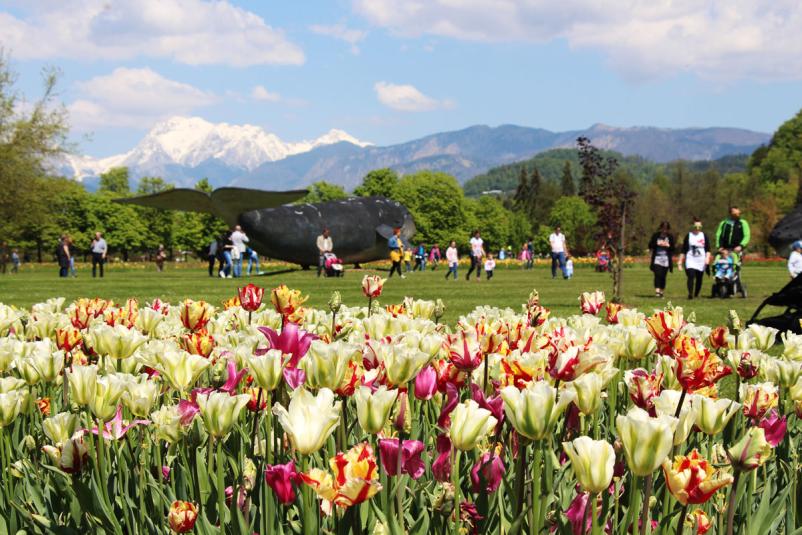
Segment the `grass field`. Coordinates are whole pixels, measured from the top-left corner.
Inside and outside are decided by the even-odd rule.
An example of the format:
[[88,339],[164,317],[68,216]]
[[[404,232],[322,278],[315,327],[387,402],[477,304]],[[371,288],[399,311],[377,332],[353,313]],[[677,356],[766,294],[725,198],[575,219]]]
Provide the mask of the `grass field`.
[[[53,296],[64,296],[70,301],[78,297],[102,297],[120,301],[132,296],[143,302],[158,298],[174,302],[187,297],[206,300],[217,305],[236,294],[237,287],[249,281],[269,289],[282,283],[308,294],[310,306],[324,306],[332,290],[340,290],[345,303],[351,305],[364,304],[360,283],[364,273],[387,273],[368,269],[360,271],[349,270],[342,279],[317,278],[314,271],[297,271],[234,279],[210,278],[200,264],[168,266],[165,272],[157,273],[153,265],[108,266],[105,279],[93,279],[87,266],[79,266],[78,278],[59,279],[54,265],[27,265],[19,274],[0,276],[0,302],[25,307]],[[491,281],[465,282],[463,268],[457,281],[444,281],[445,270],[410,273],[404,281],[395,277],[388,281],[380,301],[386,304],[401,301],[405,295],[425,299],[442,298],[447,307],[445,321],[452,322],[476,306],[484,304],[518,309],[534,287],[540,292],[542,303],[561,316],[578,312],[578,296],[581,292],[600,289],[609,294],[611,286],[609,274],[594,272],[590,267],[578,267],[572,280],[552,279],[548,268],[538,267],[528,272],[515,267],[500,267]],[[652,275],[646,266],[639,264],[626,268],[624,282],[624,303],[648,311],[670,301],[696,313],[697,323],[716,324],[725,321],[727,310],[734,307],[742,317],[748,318],[763,298],[787,283],[788,276],[783,265],[753,265],[745,267],[744,276],[750,294],[747,299],[735,298],[724,300],[709,298],[711,279],[706,278],[702,299],[687,301],[684,274],[676,271],[669,276],[666,297],[662,299],[654,298],[652,286]]]

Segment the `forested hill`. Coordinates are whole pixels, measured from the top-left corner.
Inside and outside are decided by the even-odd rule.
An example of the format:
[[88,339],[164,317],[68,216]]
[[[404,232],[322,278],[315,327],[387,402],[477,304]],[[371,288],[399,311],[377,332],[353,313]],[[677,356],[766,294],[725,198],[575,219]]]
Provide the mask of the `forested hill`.
[[[573,149],[553,149],[541,153],[529,159],[496,167],[465,182],[464,189],[466,195],[475,196],[487,191],[495,191],[510,192],[515,190],[523,167],[529,175],[536,167],[543,181],[558,184],[562,179],[568,161],[575,183],[579,176],[578,152]],[[627,169],[639,182],[648,182],[660,171],[670,164],[653,162],[639,156],[626,156],[613,151],[603,151],[604,155],[617,158],[622,168]],[[715,160],[697,161],[683,161],[689,170],[702,172],[711,169],[715,169],[722,173],[746,171],[748,155],[728,155]]]

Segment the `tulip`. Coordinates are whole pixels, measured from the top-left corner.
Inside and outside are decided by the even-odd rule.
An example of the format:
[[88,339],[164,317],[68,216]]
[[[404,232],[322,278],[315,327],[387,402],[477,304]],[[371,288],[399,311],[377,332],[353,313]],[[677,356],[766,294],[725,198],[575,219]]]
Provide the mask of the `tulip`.
[[249,356],[246,361],[249,372],[253,377],[256,384],[261,388],[267,391],[272,391],[277,388],[282,378],[283,362],[283,356],[281,351],[277,349],[272,349],[260,356]]
[[0,393],[6,393],[15,390],[20,390],[26,388],[26,381],[10,376],[0,378]]
[[679,455],[675,457],[673,463],[667,458],[662,464],[663,472],[668,489],[677,501],[684,506],[691,504],[702,504],[709,500],[717,491],[733,482],[733,476],[729,474],[722,474],[718,471],[694,449],[689,455]]
[[82,406],[88,405],[94,396],[95,392],[95,388],[98,376],[98,369],[96,365],[84,366],[74,365],[67,375],[69,383],[69,389],[72,402]]
[[602,401],[601,395],[604,387],[604,380],[602,376],[596,373],[588,373],[583,375],[571,382],[566,384],[566,388],[571,388],[575,394],[575,398],[574,403],[583,415],[590,415],[596,412],[600,406]]
[[294,461],[290,460],[287,464],[266,465],[264,474],[265,480],[275,494],[281,504],[288,505],[295,501],[296,495],[293,484],[299,484],[301,481],[300,475],[296,472]]
[[287,321],[294,322],[302,320],[303,316],[303,311],[301,306],[309,297],[302,297],[299,290],[289,289],[286,285],[283,284],[271,290],[271,301],[276,311]]
[[66,412],[62,412],[51,417],[44,419],[42,423],[43,432],[51,442],[58,444],[66,442],[76,432],[78,425],[78,415]]
[[641,360],[647,358],[653,354],[658,346],[656,342],[647,329],[636,327],[624,327],[624,342],[622,350],[622,356],[631,360]]
[[569,404],[573,402],[576,394],[571,390],[564,390],[559,393],[559,400],[557,389],[551,386],[545,381],[532,382],[522,391],[513,386],[509,386],[501,389],[500,393],[504,403],[505,414],[515,430],[521,435],[532,440],[541,440],[546,438],[551,432],[553,426]]
[[594,440],[586,436],[581,436],[570,442],[563,442],[563,449],[570,460],[577,481],[585,492],[599,493],[608,488],[614,475],[615,453],[614,448],[607,442],[603,440]]
[[197,506],[193,503],[185,501],[179,501],[177,500],[172,502],[168,515],[168,520],[170,528],[176,533],[187,533],[193,529],[198,515]]
[[436,442],[436,448],[437,456],[432,464],[432,472],[436,481],[445,482],[450,481],[452,468],[451,461],[451,442],[447,433],[437,435]]
[[190,331],[196,331],[204,328],[211,318],[215,309],[205,301],[194,301],[190,299],[186,299],[180,305],[179,311],[180,319],[184,327]]
[[720,358],[702,345],[697,339],[684,335],[679,335],[674,342],[674,353],[677,364],[676,375],[680,384],[685,390],[694,391],[714,385],[719,379],[731,373],[731,368],[723,364]]
[[609,302],[605,304],[606,312],[606,319],[607,323],[611,325],[618,324],[619,320],[618,316],[620,312],[624,309],[623,305],[616,303]]
[[760,427],[751,427],[739,441],[727,450],[727,455],[734,469],[738,471],[749,472],[763,465],[770,458],[773,449],[766,439],[765,430]]
[[55,446],[47,445],[42,448],[43,452],[63,471],[69,474],[79,473],[88,461],[89,455],[88,448],[84,440],[82,432],[77,432],[59,446]]
[[204,328],[187,334],[182,335],[179,339],[179,344],[182,349],[188,353],[208,358],[215,346],[215,340],[213,336],[208,333]]
[[160,392],[160,385],[154,381],[147,380],[143,381],[129,383],[121,398],[124,405],[136,416],[143,418],[147,417],[158,399]]
[[717,326],[711,330],[710,334],[707,339],[711,347],[716,350],[721,349],[726,349],[729,345],[729,329],[725,326]]
[[24,342],[11,337],[4,338],[0,337],[0,372],[4,372],[8,370],[16,357],[22,353]]
[[[798,418],[802,419],[802,378],[790,388],[788,392],[789,396],[794,403],[796,413]],[[2,391],[1,387],[0,391]]]
[[742,384],[740,388],[740,397],[743,401],[743,411],[745,416],[754,420],[761,419],[769,409],[777,407],[779,398],[779,394],[778,387],[772,383],[766,382],[767,383],[747,384]]
[[583,492],[576,495],[565,512],[571,526],[571,531],[572,535],[585,535],[591,532],[592,528],[592,521],[591,512],[587,510],[590,499],[590,493]]
[[766,352],[775,344],[778,329],[753,323],[744,331],[753,337],[753,344],[756,349]]
[[354,397],[356,401],[358,421],[364,432],[371,434],[377,434],[384,428],[397,397],[398,393],[396,389],[389,390],[384,386],[379,387],[375,392],[371,392],[371,388],[363,386],[356,391]]
[[462,451],[471,451],[495,428],[497,421],[489,410],[480,408],[474,400],[468,400],[456,406],[451,416],[451,426],[449,430],[449,436],[454,447]]
[[314,468],[307,473],[301,475],[303,482],[313,488],[317,495],[325,500],[344,509],[368,500],[381,490],[377,464],[371,448],[366,442],[354,446],[347,453],[339,453],[330,460],[331,473],[320,469]]
[[94,326],[86,333],[86,345],[94,351],[97,355],[106,356],[116,359],[124,359],[129,357],[143,344],[147,341],[147,338],[140,333],[135,329],[130,329],[122,325],[109,326],[104,324]]
[[289,437],[294,448],[302,455],[308,455],[319,450],[340,422],[341,401],[334,402],[334,394],[330,389],[322,388],[315,396],[305,389],[300,388],[292,392],[288,410],[278,403],[274,404],[272,411],[277,416],[282,427]]
[[287,385],[293,390],[295,390],[304,384],[306,375],[304,370],[300,368],[290,368],[288,367],[283,369],[282,375]]
[[[31,352],[29,356],[17,359],[17,370],[20,375],[30,386],[40,382],[49,383],[53,383],[61,373],[64,365],[64,351],[52,351],[52,347],[49,342]],[[34,342],[31,344],[40,344],[43,342]]]
[[[104,439],[112,441],[113,440],[119,440],[125,436],[130,429],[138,425],[146,425],[150,424],[150,420],[143,420],[139,419],[133,421],[129,424],[125,424],[122,419],[122,407],[118,405],[114,418],[104,424],[103,435]],[[91,429],[92,434],[98,435],[99,431],[97,426]]]
[[430,360],[429,355],[417,349],[410,348],[403,345],[394,345],[381,353],[388,384],[392,386],[403,386],[415,377],[418,373]]
[[56,329],[55,336],[56,345],[60,349],[68,353],[81,345],[83,340],[81,331],[71,326],[67,326],[67,327]]
[[500,433],[504,422],[504,402],[500,395],[486,397],[483,391],[475,382],[470,385],[471,389],[471,398],[476,401],[479,407],[490,411],[493,416],[497,421],[496,427],[494,431],[496,434]]
[[657,312],[645,320],[646,326],[650,333],[657,343],[658,353],[666,355],[670,355],[672,346],[675,339],[685,324],[683,317],[683,313],[681,308],[674,308],[676,309]]
[[237,364],[232,360],[228,360],[226,363],[226,380],[224,384],[218,388],[219,391],[231,394],[235,392],[239,384],[243,378],[248,373],[248,369],[237,370]]
[[697,409],[696,426],[704,433],[710,435],[715,435],[723,431],[730,420],[742,405],[727,399],[713,399],[702,396],[697,396],[694,403]]
[[181,414],[179,413],[178,406],[169,406],[165,405],[158,409],[149,416],[154,428],[154,433],[157,440],[163,440],[172,444],[177,443],[182,437],[184,430],[181,421]]
[[690,512],[689,512],[685,520],[685,525],[691,527],[695,535],[703,535],[709,531],[712,526],[712,521],[702,509],[696,509]]
[[46,417],[50,415],[51,407],[51,401],[49,397],[43,397],[37,399],[37,405],[38,409],[42,415]]
[[221,438],[227,435],[239,417],[242,410],[250,400],[250,396],[243,394],[233,396],[222,392],[212,392],[207,395],[198,396],[196,400],[206,428],[210,435],[216,438]]
[[264,291],[264,289],[253,284],[249,283],[244,287],[238,289],[238,295],[241,307],[248,312],[255,312],[261,307]]
[[[677,426],[674,433],[674,446],[680,445],[686,441],[697,420],[697,416],[696,399],[700,397],[692,394],[686,394],[685,400],[680,409]],[[673,390],[663,390],[660,395],[653,399],[654,412],[657,416],[661,415],[677,417],[677,410],[682,396],[680,391]]]
[[109,375],[97,378],[95,385],[95,391],[93,397],[89,399],[88,407],[95,417],[105,422],[111,419],[115,414],[117,410],[117,404],[124,392],[126,385],[114,376]]
[[0,429],[7,427],[16,419],[22,409],[23,403],[26,399],[28,394],[27,391],[19,390],[14,390],[9,392],[0,394]]
[[795,384],[802,376],[802,362],[792,361],[788,361],[783,359],[771,358],[767,358],[763,363],[763,367],[762,372],[766,379],[778,385],[783,388],[789,388]]
[[674,417],[663,415],[653,418],[640,408],[634,407],[625,415],[617,415],[616,420],[616,427],[619,438],[622,443],[630,470],[637,476],[643,477],[651,475],[661,464],[671,450],[673,443],[674,432],[678,424],[678,420]]
[[[416,480],[424,474],[425,470],[425,465],[420,457],[425,448],[424,444],[417,440],[404,440],[402,448],[401,469],[401,474],[406,474]],[[391,477],[397,475],[398,461],[399,439],[380,439],[378,444],[382,465],[386,473]]]
[[378,298],[381,294],[383,289],[383,284],[387,281],[376,275],[365,275],[362,280],[362,291],[365,296],[370,299]]
[[579,298],[580,302],[580,307],[583,313],[586,314],[597,315],[605,303],[605,296],[603,292],[599,291],[595,291],[593,292],[583,292]]
[[469,335],[466,331],[462,331],[460,336],[452,341],[449,347],[449,357],[452,363],[461,371],[471,372],[482,363],[483,353],[478,341],[474,335]]
[[305,358],[301,361],[300,366],[305,372],[305,383],[307,387],[315,389],[324,387],[336,391],[343,382],[351,361],[361,354],[359,346],[340,341],[336,341],[329,344],[319,340],[315,340],[311,344]]
[[662,390],[663,373],[660,371],[649,372],[645,369],[637,368],[639,369],[629,370],[624,374],[624,381],[628,389],[630,397],[635,405],[645,410],[651,410],[654,405],[653,399],[659,395]]
[[159,372],[163,374],[172,387],[179,392],[185,392],[189,387],[193,385],[200,375],[211,363],[208,359],[179,350],[169,350],[156,356],[157,360],[155,367]]
[[488,493],[492,493],[496,491],[500,485],[506,470],[501,454],[501,444],[493,450],[484,452],[473,466],[470,472],[471,483],[473,492],[479,493],[483,492]]
[[776,410],[773,409],[766,417],[759,422],[758,426],[763,429],[767,441],[773,449],[776,447],[783,441],[787,428],[787,416],[780,418]]
[[437,390],[437,373],[432,366],[425,366],[417,375],[415,379],[414,390],[415,397],[423,401],[431,400]]
[[[276,349],[280,350],[282,354],[290,354],[290,359],[287,366],[294,369],[298,364],[300,360],[308,351],[313,340],[317,339],[317,336],[300,329],[298,325],[290,322],[284,324],[280,334],[272,329],[265,327],[259,327],[258,329],[267,339],[270,349]],[[254,354],[258,356],[265,354],[268,350],[257,349]]]
[[762,357],[762,353],[756,351],[730,350],[727,354],[727,359],[742,379],[748,380],[756,376],[760,370]]
[[149,307],[147,307],[140,310],[137,318],[136,325],[143,333],[152,336],[156,335],[156,330],[165,317],[161,312]]

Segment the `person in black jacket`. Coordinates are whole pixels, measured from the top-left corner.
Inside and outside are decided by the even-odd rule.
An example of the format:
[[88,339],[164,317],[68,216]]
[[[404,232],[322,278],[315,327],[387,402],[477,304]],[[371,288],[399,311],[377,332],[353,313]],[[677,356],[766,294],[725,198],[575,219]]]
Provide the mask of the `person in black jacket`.
[[650,269],[654,272],[654,281],[655,295],[663,298],[666,284],[667,273],[673,271],[673,261],[672,257],[674,253],[675,243],[673,235],[670,232],[670,225],[666,220],[660,223],[658,231],[654,233],[649,242],[649,249],[651,253]]

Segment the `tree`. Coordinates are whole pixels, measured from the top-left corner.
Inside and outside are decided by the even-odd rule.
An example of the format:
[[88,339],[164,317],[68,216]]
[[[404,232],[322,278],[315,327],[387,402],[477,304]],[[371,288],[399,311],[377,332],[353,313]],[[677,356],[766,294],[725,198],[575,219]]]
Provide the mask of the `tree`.
[[497,250],[511,244],[512,231],[511,220],[512,214],[505,208],[499,199],[491,195],[484,195],[476,199],[466,199],[466,207],[469,214],[470,226],[481,230],[483,239],[486,245],[486,251]]
[[368,196],[383,196],[389,198],[394,198],[399,184],[399,176],[393,169],[387,168],[384,168],[371,171],[365,175],[361,185],[354,189],[354,195],[365,197]]
[[790,182],[796,185],[802,175],[802,111],[799,111],[794,117],[783,123],[773,135],[768,147],[758,147],[750,159],[749,166],[751,174],[759,178],[761,183],[778,182]]
[[129,172],[127,167],[116,167],[108,170],[100,175],[99,192],[115,194],[118,196],[123,196],[130,193],[129,176]]
[[436,243],[444,244],[453,239],[465,245],[469,231],[469,220],[463,191],[456,179],[452,176],[441,172],[422,171],[406,176],[400,180],[394,197],[406,206],[413,216],[417,229],[416,240],[428,243]]
[[570,161],[566,160],[564,165],[562,174],[561,179],[561,191],[562,195],[567,196],[572,196],[576,194],[575,184]]
[[555,202],[549,215],[549,222],[551,228],[560,225],[569,242],[570,249],[577,254],[586,254],[592,249],[593,232],[597,219],[591,207],[581,198],[577,196],[569,196],[561,198]]
[[139,182],[136,192],[140,195],[148,195],[175,188],[173,185],[166,182],[160,177],[142,177]]
[[336,184],[332,184],[324,181],[319,181],[312,184],[309,188],[309,193],[298,202],[303,203],[315,203],[346,199],[348,195],[342,186]]

